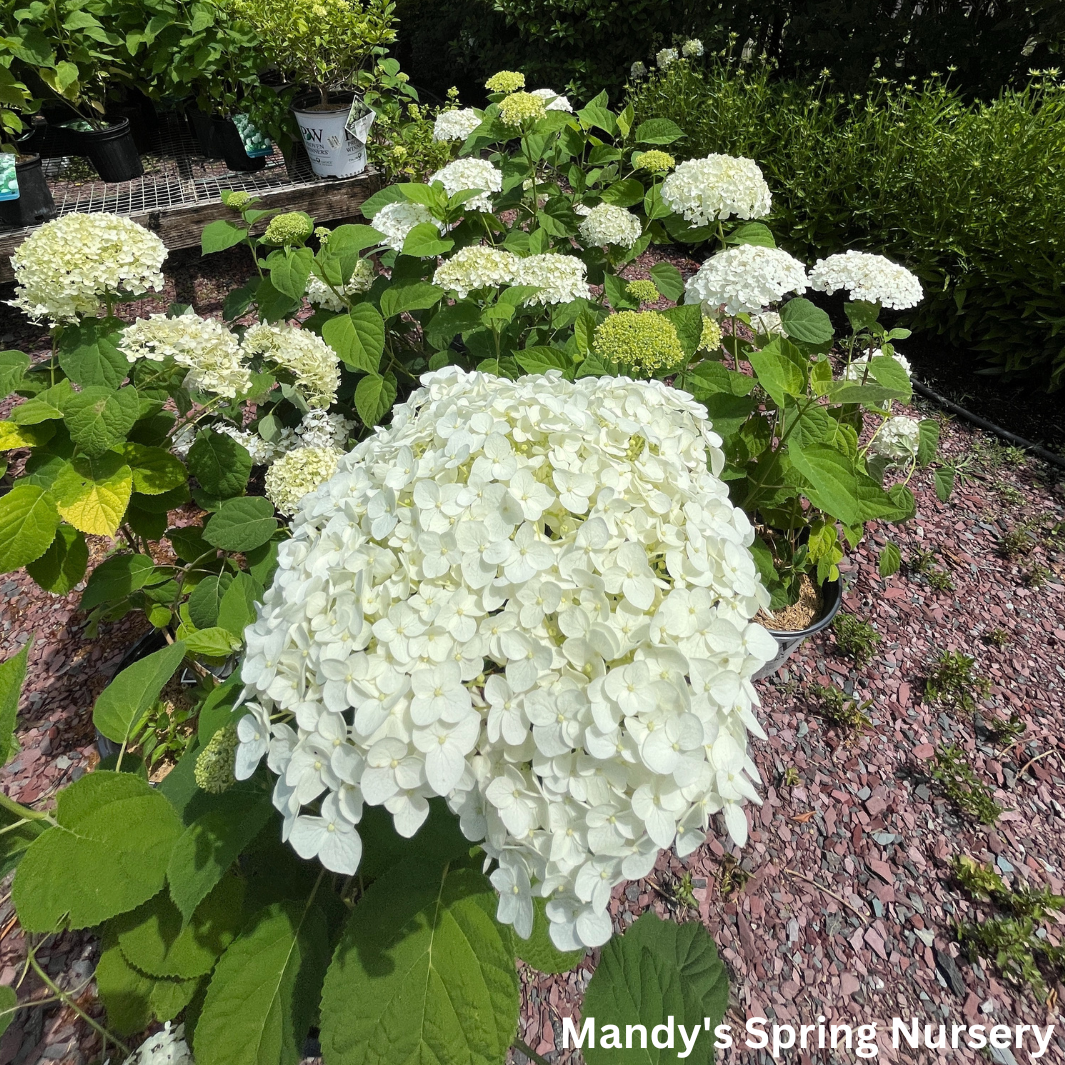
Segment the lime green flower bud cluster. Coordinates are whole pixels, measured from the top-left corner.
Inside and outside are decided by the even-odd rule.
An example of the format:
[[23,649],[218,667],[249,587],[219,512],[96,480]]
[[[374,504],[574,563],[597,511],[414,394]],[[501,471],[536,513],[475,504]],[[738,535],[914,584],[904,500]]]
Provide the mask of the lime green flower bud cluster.
[[702,330],[698,350],[710,352],[716,350],[721,346],[723,335],[720,326],[716,320],[708,316],[703,316]]
[[654,312],[621,311],[606,318],[596,329],[593,338],[593,347],[599,357],[630,369],[635,373],[653,374],[677,368],[684,362],[685,357],[675,326],[666,318]]
[[673,169],[675,162],[674,157],[668,153],[660,150],[655,149],[635,154],[633,158],[633,165],[641,169],[654,173],[663,173]]
[[305,214],[301,212],[287,212],[278,215],[270,221],[264,234],[263,240],[269,244],[285,246],[301,245],[311,236],[314,230],[313,221]]
[[525,84],[524,74],[512,71],[500,71],[489,78],[485,84],[486,88],[492,92],[511,93],[524,88]]
[[236,752],[239,742],[236,725],[232,724],[217,731],[197,758],[194,770],[194,778],[198,787],[210,793],[219,794],[227,790],[235,781],[234,768]]
[[235,191],[228,196],[226,202],[226,206],[237,211],[242,211],[251,203],[254,198],[251,194],[245,191]]
[[500,119],[505,125],[515,128],[531,125],[546,116],[546,105],[543,98],[529,92],[517,91],[506,97],[500,104]]
[[660,294],[656,286],[653,281],[644,279],[638,279],[628,283],[626,290],[627,295],[641,303],[656,302],[659,298]]

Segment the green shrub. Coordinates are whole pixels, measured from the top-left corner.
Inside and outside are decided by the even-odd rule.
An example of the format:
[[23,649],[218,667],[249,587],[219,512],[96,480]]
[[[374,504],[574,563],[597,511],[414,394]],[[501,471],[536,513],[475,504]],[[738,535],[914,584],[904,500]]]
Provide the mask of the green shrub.
[[751,70],[719,63],[706,72],[682,61],[647,81],[632,97],[638,120],[668,116],[683,128],[688,138],[678,147],[689,158],[716,152],[750,156],[760,164],[775,198],[769,223],[782,244],[810,258],[838,250],[841,228],[846,246],[879,252],[904,262],[922,279],[927,295],[911,324],[977,351],[993,372],[1037,369],[1059,386],[1065,378],[1065,197],[1061,160],[1065,157],[1065,89],[1046,77],[985,104],[969,104],[940,80],[898,88],[881,83],[863,96],[847,98],[828,90],[827,79],[811,86],[772,80],[766,66]]

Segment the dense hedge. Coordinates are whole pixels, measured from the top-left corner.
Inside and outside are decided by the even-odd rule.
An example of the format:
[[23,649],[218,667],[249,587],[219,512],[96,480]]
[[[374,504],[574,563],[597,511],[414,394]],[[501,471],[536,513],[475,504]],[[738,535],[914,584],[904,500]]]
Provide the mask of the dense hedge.
[[914,325],[940,333],[980,354],[985,368],[1013,371],[1035,368],[1059,386],[1065,379],[1065,87],[1039,80],[986,104],[969,104],[939,81],[902,89],[881,85],[864,96],[846,97],[826,91],[824,82],[810,87],[769,78],[764,68],[748,73],[721,64],[704,72],[680,62],[664,74],[652,78],[634,96],[638,119],[668,115],[687,132],[678,154],[697,157],[714,151],[750,156],[761,166],[775,198],[770,223],[782,244],[809,259],[838,250],[841,230],[847,246],[884,253],[905,263],[921,277],[927,294]]
[[450,84],[477,86],[497,68],[520,69],[537,82],[589,98],[605,87],[615,98],[624,87],[632,61],[646,60],[681,36],[698,36],[713,50],[728,46],[730,32],[740,48],[751,39],[756,54],[766,53],[788,76],[813,76],[828,68],[839,86],[862,89],[874,68],[902,81],[954,68],[954,83],[969,93],[994,96],[1004,85],[1022,83],[1030,67],[1047,66],[1065,31],[1065,5],[1059,0],[672,0],[453,0],[446,4],[429,0],[398,0],[401,56],[417,81],[442,94]]

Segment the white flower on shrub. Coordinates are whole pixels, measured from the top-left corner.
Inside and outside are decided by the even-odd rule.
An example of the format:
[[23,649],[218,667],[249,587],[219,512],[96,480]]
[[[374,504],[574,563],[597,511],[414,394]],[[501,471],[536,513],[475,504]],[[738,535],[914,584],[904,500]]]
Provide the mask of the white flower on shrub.
[[920,441],[920,424],[917,419],[905,416],[896,416],[886,420],[870,444],[870,452],[886,460],[893,465],[906,465],[917,455]]
[[333,448],[344,450],[355,423],[338,413],[329,413],[323,410],[313,409],[305,413],[295,431],[300,446],[314,448]]
[[852,250],[817,260],[810,272],[810,287],[816,291],[823,291],[831,294],[842,288],[847,290],[851,299],[875,303],[894,309],[906,309],[916,306],[924,296],[919,280],[912,272],[880,255]]
[[580,234],[586,245],[593,246],[613,245],[630,249],[642,234],[642,224],[636,216],[626,209],[607,203],[600,203],[591,209],[579,227]]
[[338,448],[305,446],[295,448],[279,458],[270,465],[265,478],[265,494],[282,514],[289,515],[295,513],[299,503],[306,494],[315,490],[335,473],[338,460],[342,453]]
[[[450,368],[423,376],[423,387],[395,409],[392,423],[341,458],[336,475],[301,502],[257,621],[248,628],[243,676],[250,709],[239,729],[238,773],[248,777],[263,752],[263,729],[272,721],[267,763],[279,775],[273,796],[293,845],[339,874],[356,872],[362,803],[387,807],[401,836],[414,835],[428,814],[428,798],[440,794],[498,866],[491,878],[500,893],[499,918],[528,935],[534,895],[547,897],[552,939],[562,949],[602,944],[610,935],[609,892],[623,879],[647,876],[661,847],[689,854],[704,840],[710,814],[721,809],[735,841],[747,839],[743,801],[756,799],[757,770],[745,753],[748,729],[761,736],[751,675],[776,653],[776,642],[751,619],[768,601],[749,551],[754,531],[718,476],[725,460],[701,406],[679,389],[622,378],[563,380],[557,371],[514,381]],[[327,847],[328,824],[344,837]]]
[[184,1037],[185,1033],[184,1023],[173,1028],[168,1020],[163,1029],[151,1036],[126,1060],[125,1065],[194,1065],[194,1058]]
[[276,366],[290,371],[295,379],[295,383],[309,407],[327,409],[335,400],[340,380],[339,361],[336,354],[323,339],[309,330],[286,324],[269,324],[261,322],[248,328],[242,341],[246,354],[263,356]]
[[647,76],[647,69],[644,63],[640,61],[635,61],[630,68],[630,77],[635,80],[639,80]]
[[338,312],[346,309],[346,305],[338,293],[350,296],[362,294],[368,291],[372,285],[374,279],[373,262],[369,259],[359,259],[350,279],[343,285],[335,286],[336,291],[313,273],[308,276],[305,292],[305,296],[310,303],[325,310]]
[[186,386],[196,391],[213,394],[225,398],[233,398],[250,388],[251,378],[238,338],[219,320],[198,317],[191,309],[176,318],[159,313],[132,323],[122,331],[119,348],[131,364],[143,358],[158,363],[170,359],[177,365],[187,369]]
[[[842,379],[875,384],[877,380],[867,371],[871,355],[865,354],[852,360],[850,364],[844,368]],[[895,349],[892,357],[905,371],[908,377],[912,377],[912,370],[909,361]],[[872,359],[883,355],[882,349],[874,348],[871,353]],[[887,411],[890,406],[890,401],[885,401],[878,405],[879,409]]]
[[802,293],[806,288],[807,278],[803,264],[783,250],[756,245],[740,245],[717,254],[704,262],[697,273],[686,282],[684,302],[688,304],[701,303],[705,314],[715,313],[723,306],[725,314],[734,315],[743,311],[755,313],[790,292]]
[[481,123],[481,117],[471,108],[442,111],[436,118],[434,123],[433,140],[438,142],[457,141],[465,141],[470,135]]
[[405,240],[410,231],[418,225],[424,223],[433,223],[442,234],[445,229],[445,224],[435,219],[429,209],[423,205],[404,200],[386,205],[378,210],[371,222],[373,228],[383,235],[385,242],[392,250],[401,251]]
[[168,251],[158,236],[126,217],[110,214],[73,212],[43,225],[22,242],[11,258],[16,285],[15,300],[9,302],[35,320],[46,319],[53,324],[76,321],[79,316],[94,316],[107,299],[150,291],[162,292],[165,282],[161,269]]
[[663,71],[668,69],[678,58],[678,51],[674,48],[663,48],[657,52],[656,57],[657,66]]
[[281,436],[275,441],[268,442],[252,429],[239,428],[227,422],[216,422],[210,426],[213,431],[226,435],[240,444],[249,452],[253,465],[267,465],[279,458],[295,445],[295,433],[289,428],[284,429]]
[[683,161],[664,180],[661,187],[662,201],[674,212],[695,226],[704,226],[715,220],[736,217],[743,219],[757,219],[769,214],[771,204],[771,194],[760,169],[754,161],[745,157],[711,154],[705,158]]
[[760,313],[750,315],[750,322],[752,329],[757,333],[766,336],[784,335],[780,314],[773,311],[764,311]]
[[519,259],[510,252],[483,245],[472,245],[461,249],[437,268],[434,274],[433,283],[454,293],[462,300],[471,292],[483,288],[510,285],[516,282]]
[[426,182],[431,185],[436,181],[440,181],[449,197],[461,191],[477,189],[484,191],[466,201],[464,206],[468,210],[491,212],[492,206],[491,193],[502,191],[502,172],[488,160],[476,158],[462,158],[456,160],[430,175]]
[[685,58],[690,58],[701,57],[705,51],[703,43],[700,39],[693,38],[688,40],[682,45],[681,52]]
[[590,298],[591,292],[586,280],[587,269],[584,262],[572,255],[545,253],[517,259],[516,283],[524,285],[536,285],[541,290],[525,300],[525,305],[542,305],[566,303],[581,298]]
[[542,98],[545,102],[547,111],[563,111],[569,113],[573,112],[572,104],[566,96],[555,92],[554,90],[546,88],[533,90],[532,95]]

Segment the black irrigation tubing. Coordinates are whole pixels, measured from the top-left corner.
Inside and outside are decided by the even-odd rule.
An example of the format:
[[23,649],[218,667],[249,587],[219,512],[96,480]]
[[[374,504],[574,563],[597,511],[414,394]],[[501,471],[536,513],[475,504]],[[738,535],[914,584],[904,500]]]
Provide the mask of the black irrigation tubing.
[[1060,455],[1003,428],[973,413],[940,395],[917,380],[911,379],[913,390],[973,424],[1021,447],[1049,463],[1065,469],[1065,457]]

